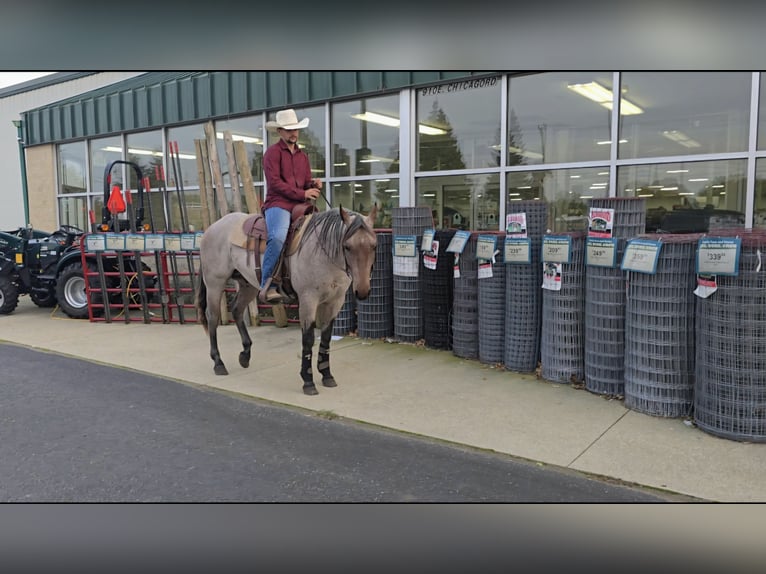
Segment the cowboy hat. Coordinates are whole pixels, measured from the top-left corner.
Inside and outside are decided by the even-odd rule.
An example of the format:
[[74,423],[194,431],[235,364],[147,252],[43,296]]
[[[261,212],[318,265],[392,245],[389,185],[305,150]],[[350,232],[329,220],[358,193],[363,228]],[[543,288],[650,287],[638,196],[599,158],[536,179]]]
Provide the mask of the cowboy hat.
[[296,113],[293,109],[287,109],[285,110],[281,110],[276,113],[276,121],[266,121],[266,128],[275,130],[280,128],[289,130],[306,128],[309,124],[309,118],[305,118],[299,121],[298,120]]

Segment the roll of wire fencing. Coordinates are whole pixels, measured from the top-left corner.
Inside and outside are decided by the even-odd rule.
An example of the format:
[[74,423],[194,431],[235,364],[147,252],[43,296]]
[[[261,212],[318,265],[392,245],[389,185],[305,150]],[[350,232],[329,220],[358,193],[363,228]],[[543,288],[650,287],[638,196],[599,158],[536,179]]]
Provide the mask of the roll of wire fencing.
[[478,359],[479,349],[478,335],[479,331],[478,320],[478,261],[476,257],[476,250],[478,233],[471,233],[461,254],[459,254],[456,273],[453,277],[452,346],[453,354],[458,357],[468,359]]
[[[543,238],[543,293],[541,343],[541,377],[550,382],[582,384],[584,373],[584,306],[585,273],[584,262],[585,232],[576,231],[561,233]],[[560,244],[569,237],[569,253],[568,262],[555,262],[545,255],[546,245],[551,243],[551,239]]]
[[[584,348],[585,388],[591,392],[604,395],[622,396],[624,392],[625,339],[625,306],[626,302],[625,275],[620,266],[627,241],[645,232],[645,200],[641,198],[595,198],[590,200],[589,227],[586,243],[585,314]],[[603,250],[609,241],[613,241],[614,262],[610,265],[595,258],[589,259],[588,255]]]
[[654,274],[626,270],[627,288],[625,322],[625,346],[624,403],[627,408],[650,415],[665,417],[681,417],[690,416],[693,404],[695,349],[695,260],[698,241],[702,234],[645,234],[638,238],[659,241],[661,245]]
[[453,271],[454,255],[445,250],[455,234],[455,230],[435,230],[431,252],[425,252],[421,258],[422,293],[424,320],[424,343],[427,348],[450,350],[452,347],[451,318],[453,294]]
[[356,316],[357,303],[352,284],[348,289],[345,296],[344,303],[334,321],[333,326],[333,335],[338,336],[344,336],[355,333],[357,328],[357,314]]
[[[503,261],[504,233],[496,232],[481,232],[477,242],[477,249],[487,240],[495,245],[491,249],[494,258],[488,259],[482,258],[478,260],[477,280],[478,286],[477,293],[478,321],[479,361],[486,364],[503,364],[505,351],[505,321],[506,283],[505,266]],[[489,256],[488,251],[483,252]]]
[[[505,255],[511,247],[522,250],[513,253],[522,253],[528,243],[528,263],[513,262],[512,255],[503,258],[506,278],[505,305],[505,344],[503,361],[506,370],[520,372],[534,372],[538,367],[540,356],[540,342],[542,319],[542,277],[541,252],[542,238],[545,234],[547,226],[547,204],[544,200],[510,201],[506,212],[510,215],[523,215],[523,218],[511,217],[506,227]],[[525,231],[520,230],[521,224],[525,224]]]
[[392,257],[392,230],[376,230],[377,240],[376,255],[371,278],[371,287],[369,297],[362,301],[357,301],[357,334],[360,338],[379,339],[393,337],[394,333],[393,320],[393,280]]
[[694,395],[694,421],[699,428],[711,434],[730,439],[754,442],[766,442],[766,271],[764,267],[766,252],[766,230],[710,230],[706,237],[715,238],[740,239],[740,251],[738,264],[732,265],[738,275],[715,275],[714,279],[708,276],[706,296],[697,298],[696,329],[696,353]]
[[434,227],[431,207],[402,207],[392,208],[392,227],[394,244],[393,267],[394,318],[394,337],[401,342],[416,342],[422,339],[424,334],[421,277],[419,270],[420,248],[423,232]]

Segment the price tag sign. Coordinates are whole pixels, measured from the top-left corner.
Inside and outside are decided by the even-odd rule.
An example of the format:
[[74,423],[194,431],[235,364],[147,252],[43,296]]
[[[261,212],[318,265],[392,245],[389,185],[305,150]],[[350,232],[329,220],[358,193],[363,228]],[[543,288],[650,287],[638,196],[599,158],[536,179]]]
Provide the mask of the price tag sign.
[[652,274],[656,273],[656,266],[661,247],[661,242],[652,240],[642,239],[632,239],[627,244],[623,258],[621,268],[623,270]]
[[138,251],[145,251],[145,236],[141,234],[128,234],[125,238],[125,247],[127,250]]
[[397,257],[417,257],[416,244],[416,238],[415,234],[410,236],[395,236],[394,239],[393,255]]
[[491,235],[481,235],[477,238],[476,255],[477,259],[485,260],[485,261],[493,259],[496,248],[496,244],[497,236]]
[[123,234],[111,233],[106,233],[106,247],[107,249],[116,251],[125,249],[125,237]]
[[145,246],[146,250],[156,251],[160,251],[164,250],[164,236],[160,234],[146,234],[145,239]]
[[697,274],[710,275],[717,275],[736,276],[738,272],[741,243],[741,238],[716,238],[706,237],[700,239],[698,244],[696,268]]
[[91,252],[98,252],[106,250],[106,236],[103,234],[93,234],[86,237],[85,243],[86,251]]
[[181,236],[176,234],[167,234],[164,236],[165,244],[165,250],[172,252],[177,252],[182,250],[181,243]]
[[616,266],[617,250],[617,238],[606,238],[586,237],[585,265],[614,268]]
[[446,252],[462,253],[468,240],[470,237],[470,232],[463,230],[458,230],[453,237],[450,242],[446,249]]
[[427,229],[423,231],[421,242],[420,250],[425,252],[432,251],[432,247],[431,245],[433,241],[435,234],[435,229]]
[[569,263],[571,250],[571,237],[567,236],[551,236],[547,235],[543,237],[541,257],[543,262],[558,263]]
[[528,238],[518,238],[506,237],[504,247],[504,263],[523,264],[531,264],[531,240]]

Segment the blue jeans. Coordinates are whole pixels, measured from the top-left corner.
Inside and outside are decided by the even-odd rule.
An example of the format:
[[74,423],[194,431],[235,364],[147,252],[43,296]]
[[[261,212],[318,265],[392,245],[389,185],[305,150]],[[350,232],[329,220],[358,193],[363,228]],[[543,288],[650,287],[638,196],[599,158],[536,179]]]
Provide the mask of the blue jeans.
[[290,211],[277,207],[269,207],[264,214],[268,235],[266,248],[263,260],[261,289],[263,289],[273,273],[278,262],[289,228],[291,217]]

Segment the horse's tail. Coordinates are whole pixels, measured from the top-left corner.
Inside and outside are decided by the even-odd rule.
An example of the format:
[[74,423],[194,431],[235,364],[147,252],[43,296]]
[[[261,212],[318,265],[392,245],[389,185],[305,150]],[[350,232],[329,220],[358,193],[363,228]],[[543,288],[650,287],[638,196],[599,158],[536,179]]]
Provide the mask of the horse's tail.
[[203,275],[203,268],[200,260],[199,268],[198,287],[197,291],[196,304],[198,322],[201,324],[206,333],[208,332],[208,324],[206,312],[207,306],[207,290]]

